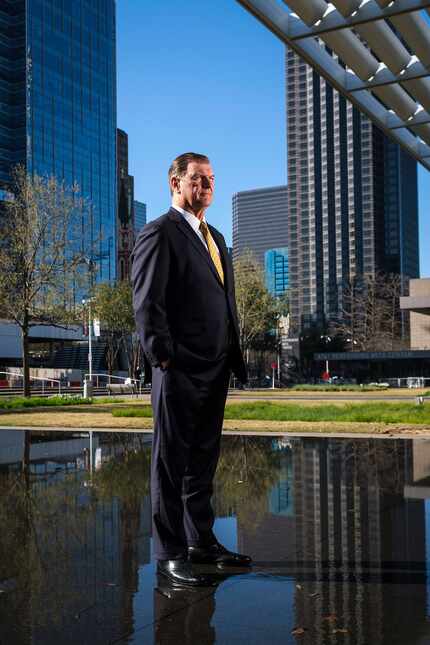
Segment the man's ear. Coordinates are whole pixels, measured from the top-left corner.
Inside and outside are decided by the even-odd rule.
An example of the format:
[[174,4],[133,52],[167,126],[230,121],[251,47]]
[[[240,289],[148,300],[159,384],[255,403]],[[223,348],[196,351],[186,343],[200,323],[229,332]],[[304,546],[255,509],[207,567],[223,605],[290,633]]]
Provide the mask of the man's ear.
[[180,193],[180,181],[179,177],[173,176],[172,176],[170,180],[170,187],[173,195],[173,193],[181,194]]

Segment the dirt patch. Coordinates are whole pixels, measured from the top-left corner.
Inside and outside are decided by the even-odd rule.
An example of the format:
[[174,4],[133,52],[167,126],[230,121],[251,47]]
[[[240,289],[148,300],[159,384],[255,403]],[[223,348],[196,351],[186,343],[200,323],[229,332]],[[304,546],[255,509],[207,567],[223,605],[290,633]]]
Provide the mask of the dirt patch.
[[8,426],[19,427],[56,427],[60,429],[75,428],[109,428],[130,429],[140,428],[145,429],[153,427],[153,422],[151,418],[136,417],[132,418],[121,417],[117,418],[113,417],[110,411],[103,411],[99,409],[91,412],[83,412],[75,409],[73,412],[63,411],[54,415],[51,411],[41,412],[33,412],[11,413],[4,415],[1,419],[1,425],[4,427]]
[[[151,418],[139,417],[113,417],[107,408],[103,410],[80,411],[76,409],[59,413],[54,413],[50,410],[34,412],[10,413],[3,415],[1,427],[29,427],[40,428],[77,429],[82,428],[130,430],[143,429],[147,430],[153,428],[153,422]],[[337,433],[396,435],[400,434],[414,436],[430,435],[430,425],[419,425],[343,422],[311,422],[248,420],[225,420],[223,428],[225,432],[238,432],[245,431],[293,433],[315,432],[324,434]]]

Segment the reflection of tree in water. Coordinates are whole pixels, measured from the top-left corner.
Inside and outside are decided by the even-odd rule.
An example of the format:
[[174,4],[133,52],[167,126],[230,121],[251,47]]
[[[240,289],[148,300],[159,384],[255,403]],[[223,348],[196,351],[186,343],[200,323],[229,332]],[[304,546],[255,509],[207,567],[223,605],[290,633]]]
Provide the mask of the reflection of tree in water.
[[6,614],[0,620],[3,626],[11,623],[11,616],[21,616],[18,627],[24,630],[27,625],[34,624],[42,625],[58,623],[62,620],[64,603],[76,603],[79,599],[79,590],[66,584],[74,565],[71,553],[76,545],[82,543],[91,508],[77,504],[79,484],[74,478],[67,477],[61,482],[49,485],[31,482],[28,470],[24,468],[22,472],[3,476],[0,480],[0,524],[2,528],[0,535],[0,580],[10,580],[16,592],[8,593],[0,611],[5,610]]
[[[136,540],[139,532],[140,514],[139,504],[148,493],[149,481],[149,452],[135,452],[136,442],[133,450],[126,450],[121,461],[107,463],[93,478],[92,486],[89,474],[77,471],[71,474],[55,473],[41,479],[30,471],[28,441],[23,448],[24,459],[20,471],[0,475],[0,581],[8,581],[15,591],[3,594],[0,606],[0,643],[31,642],[33,628],[49,628],[51,635],[60,634],[64,626],[64,620],[75,618],[75,629],[98,629],[89,609],[97,606],[110,618],[119,611],[122,624],[127,627],[132,619],[131,593],[137,586],[137,555]],[[122,594],[114,594],[110,583],[120,584]]]
[[100,470],[93,476],[93,482],[99,500],[111,500],[116,499],[120,501],[121,587],[123,591],[121,595],[120,620],[123,632],[127,633],[133,631],[133,595],[138,589],[138,579],[139,557],[138,542],[141,519],[142,502],[149,495],[150,481],[150,450],[142,448],[136,450],[134,441],[128,441],[122,437],[124,451],[121,459],[116,459],[104,464]]
[[329,445],[332,461],[340,460],[343,472],[349,475],[353,483],[361,487],[374,486],[383,494],[397,494],[403,496],[403,488],[405,484],[407,463],[406,459],[408,444],[405,440],[400,440],[360,439],[359,441],[353,440],[331,441]]
[[260,522],[263,515],[267,512],[269,492],[279,480],[281,468],[280,452],[273,450],[272,442],[263,437],[251,437],[235,436],[224,438],[215,481],[214,507],[218,516],[240,515],[241,526],[248,530],[255,530]]
[[122,456],[106,463],[93,475],[93,484],[97,492],[97,496],[101,499],[108,499],[117,498],[130,507],[140,502],[143,498],[149,494],[150,476],[150,449],[136,449],[135,444],[130,442],[126,443],[123,438],[123,444],[124,450]]

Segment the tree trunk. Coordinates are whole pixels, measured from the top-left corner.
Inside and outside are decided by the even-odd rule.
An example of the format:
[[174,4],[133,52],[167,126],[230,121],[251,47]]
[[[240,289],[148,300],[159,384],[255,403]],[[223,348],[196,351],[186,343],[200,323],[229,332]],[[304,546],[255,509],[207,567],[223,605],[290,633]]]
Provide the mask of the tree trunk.
[[30,485],[30,455],[31,439],[31,435],[30,431],[24,431],[23,459],[22,460],[22,473],[24,477],[25,487],[27,495],[29,493]]
[[23,376],[23,392],[25,397],[31,397],[30,383],[29,362],[29,328],[27,316],[25,316],[24,324],[21,329],[22,337],[22,354]]

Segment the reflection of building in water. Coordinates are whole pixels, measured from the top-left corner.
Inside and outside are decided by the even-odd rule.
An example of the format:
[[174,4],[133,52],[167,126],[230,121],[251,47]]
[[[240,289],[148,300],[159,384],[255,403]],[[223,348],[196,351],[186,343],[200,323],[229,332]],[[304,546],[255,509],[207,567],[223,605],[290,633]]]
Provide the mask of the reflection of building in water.
[[[312,643],[325,643],[323,632],[317,630],[322,613],[342,616],[343,625],[353,636],[353,643],[385,643],[385,629],[398,621],[399,634],[406,626],[402,616],[408,614],[406,642],[413,642],[426,618],[425,575],[421,567],[425,561],[425,537],[424,508],[422,502],[410,502],[404,499],[403,490],[412,462],[412,441],[344,441],[305,440],[296,442],[294,448],[294,495],[296,510],[297,566],[299,578],[314,580],[309,593],[319,595],[311,599],[309,594],[296,593],[297,623],[313,626]],[[420,593],[410,594],[411,583],[415,581],[423,585]],[[394,583],[395,588],[386,588],[386,582]]]
[[417,439],[412,442],[412,469],[404,490],[404,494],[406,498],[417,499],[425,499],[430,498],[430,441],[427,439]]
[[[425,516],[423,500],[405,499],[404,490],[414,469],[422,471],[430,461],[411,441],[293,439],[280,452],[278,484],[267,490],[265,509],[255,526],[250,526],[248,517],[238,508],[238,546],[241,551],[250,553],[256,561],[264,561],[279,567],[279,574],[294,575],[300,587],[295,594],[296,624],[307,628],[303,643],[315,645],[330,642],[332,625],[323,622],[323,617],[332,614],[337,616],[337,626],[348,629],[348,642],[375,645],[392,642],[386,634],[399,634],[398,643],[415,643],[426,629]],[[290,487],[291,515],[285,503],[285,481]]]
[[272,448],[279,451],[279,479],[269,492],[269,512],[274,515],[284,515],[290,517],[294,517],[293,483],[293,469],[292,454],[289,445],[284,445],[282,440],[275,439],[272,443]]
[[[57,462],[49,441],[39,441],[29,453],[38,457],[35,463],[30,463],[30,488],[28,498],[20,482],[15,488],[14,497],[0,499],[0,516],[2,523],[0,538],[0,580],[15,580],[16,591],[4,598],[0,611],[0,642],[91,643],[96,645],[108,642],[115,629],[125,634],[133,622],[133,595],[138,586],[138,569],[150,561],[150,515],[149,496],[137,496],[126,465],[116,461],[110,474],[104,476],[103,469],[96,474],[92,485],[88,485],[87,472],[78,466],[84,462],[83,445],[80,460],[76,451],[79,439],[70,439],[70,455],[67,455],[67,439],[63,443]],[[108,444],[105,436],[103,444],[114,452],[113,440]],[[0,490],[4,491],[4,481],[0,475]],[[49,466],[43,463],[43,451]],[[14,507],[14,513],[9,512],[8,505]],[[19,613],[20,619],[18,627],[15,619]],[[68,625],[65,639],[64,624]]]

